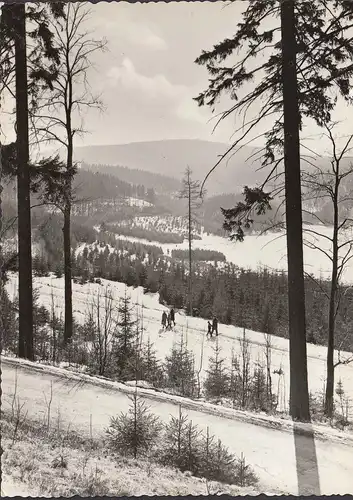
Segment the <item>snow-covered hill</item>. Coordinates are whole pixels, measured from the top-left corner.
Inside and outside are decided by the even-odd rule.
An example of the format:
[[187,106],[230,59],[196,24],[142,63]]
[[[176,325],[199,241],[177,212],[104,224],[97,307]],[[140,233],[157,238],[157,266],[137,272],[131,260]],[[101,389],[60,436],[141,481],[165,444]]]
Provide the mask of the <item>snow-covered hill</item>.
[[[196,369],[200,371],[201,379],[205,376],[208,365],[208,360],[213,354],[214,342],[205,338],[207,323],[204,319],[187,317],[183,311],[177,312],[175,331],[160,333],[161,316],[166,307],[160,304],[158,294],[144,294],[142,286],[137,288],[128,288],[128,293],[140,316],[143,311],[143,323],[144,329],[143,340],[150,339],[154,344],[158,355],[162,360],[170,351],[173,344],[183,336],[189,349],[194,352],[196,364]],[[73,301],[74,315],[77,321],[83,323],[93,299],[97,299],[98,294],[102,297],[106,290],[110,290],[117,308],[120,300],[125,295],[125,284],[101,280],[102,284],[90,283],[83,285],[73,283]],[[273,348],[272,357],[272,364],[273,370],[282,368],[283,376],[273,375],[274,392],[278,395],[280,409],[284,410],[288,409],[289,390],[289,371],[288,340],[273,336],[272,341]],[[53,299],[57,315],[63,315],[64,303],[64,279],[51,276],[47,278],[34,278],[34,287],[39,293],[39,303],[43,305],[50,311]],[[324,385],[326,366],[326,347],[308,344],[308,365],[309,389],[314,393],[321,393]],[[236,354],[240,353],[240,340],[243,334],[243,330],[234,326],[220,325],[219,330],[220,334],[219,344],[222,349],[222,356],[226,359],[226,363],[230,366],[232,349]],[[264,359],[265,347],[265,339],[263,333],[246,330],[246,334],[251,343],[251,357],[254,362]],[[346,394],[353,402],[353,363],[346,365],[341,365],[336,368],[336,381],[341,377]],[[18,283],[17,274],[11,274],[7,289],[11,298],[17,297]],[[347,359],[352,353],[340,353],[341,359]],[[337,351],[334,358],[338,359]]]
[[[212,250],[216,250],[224,254],[228,261],[240,267],[255,270],[260,267],[266,267],[273,271],[287,270],[286,247],[286,240],[284,231],[279,233],[255,234],[247,235],[243,242],[235,242],[223,237],[202,233],[202,239],[193,241],[193,248]],[[325,252],[330,256],[330,243],[328,239],[332,233],[332,228],[328,227],[311,226],[305,229],[321,233],[321,237],[311,232],[304,232],[304,257],[305,271],[315,276],[330,279],[331,271],[331,263]],[[171,243],[154,243],[161,248],[165,254],[170,254],[173,249],[188,249],[188,241],[179,244]],[[342,282],[353,284],[353,259],[348,261],[342,276]],[[155,242],[126,236],[116,235],[119,238],[151,245]],[[345,240],[341,239],[343,243],[353,238],[353,230],[350,234],[346,234]],[[347,246],[341,248],[341,258],[347,250]],[[321,248],[321,250],[313,249],[313,245]]]

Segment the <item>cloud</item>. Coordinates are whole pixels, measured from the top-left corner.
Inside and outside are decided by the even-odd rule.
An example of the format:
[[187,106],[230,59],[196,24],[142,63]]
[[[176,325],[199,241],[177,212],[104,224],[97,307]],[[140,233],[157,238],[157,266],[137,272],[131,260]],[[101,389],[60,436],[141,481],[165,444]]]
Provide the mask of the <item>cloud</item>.
[[120,85],[125,88],[128,89],[142,92],[152,98],[159,98],[163,97],[174,98],[185,93],[186,87],[181,85],[174,85],[162,74],[157,74],[151,77],[143,75],[137,72],[133,63],[129,58],[124,58],[121,65],[111,68],[108,72],[108,77],[113,85]]
[[124,19],[108,22],[105,27],[105,30],[110,32],[110,36],[119,38],[133,45],[142,46],[154,50],[167,50],[168,47],[166,41],[159,35],[153,31],[151,27],[138,21],[131,19],[125,11]]
[[163,103],[166,109],[168,108],[177,117],[184,120],[186,119],[203,123],[207,122],[207,115],[199,109],[193,98],[196,94],[196,90],[187,86],[174,84],[167,79],[164,74],[157,74],[151,77],[138,73],[132,61],[128,58],[124,58],[120,66],[116,66],[110,69],[107,74],[110,85],[120,87],[133,92],[138,96],[143,95],[143,99],[156,100],[159,104]]

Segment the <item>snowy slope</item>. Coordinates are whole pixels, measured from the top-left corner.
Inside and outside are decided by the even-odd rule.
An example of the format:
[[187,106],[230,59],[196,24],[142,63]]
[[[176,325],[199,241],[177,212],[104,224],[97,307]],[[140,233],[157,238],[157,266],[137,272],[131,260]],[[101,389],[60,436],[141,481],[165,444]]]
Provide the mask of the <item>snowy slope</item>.
[[[202,403],[193,403],[195,409],[186,409],[189,418],[203,430],[208,426],[211,433],[222,440],[232,452],[239,456],[242,452],[259,477],[263,491],[295,494],[339,494],[352,493],[351,468],[353,461],[353,445],[348,436],[342,437],[332,435],[326,440],[316,439],[315,444],[320,482],[319,486],[312,468],[313,446],[314,440],[304,433],[283,431],[249,423],[244,414],[244,421],[231,415],[231,411],[219,409],[213,415],[202,407]],[[121,390],[121,384],[106,381],[90,380],[84,376],[74,375],[57,368],[41,366],[2,358],[2,377],[3,405],[11,405],[16,375],[17,377],[17,394],[28,413],[29,418],[46,418],[47,412],[46,400],[49,396],[52,384],[53,396],[51,411],[51,418],[54,426],[59,414],[62,424],[89,437],[91,421],[92,434],[96,437],[102,434],[109,423],[111,416],[128,409],[129,401],[126,395]],[[146,394],[146,390],[141,390],[151,410],[164,421],[168,421],[170,415],[177,415],[179,398],[165,400]]]
[[[143,323],[144,329],[143,340],[150,339],[153,343],[160,359],[164,359],[165,355],[169,353],[173,343],[179,341],[182,335],[186,341],[188,348],[194,352],[196,360],[196,370],[201,369],[201,380],[207,371],[209,357],[213,355],[214,342],[205,338],[207,322],[203,319],[186,317],[183,312],[177,312],[175,332],[167,332],[160,334],[161,313],[166,308],[158,302],[158,294],[143,294],[143,287],[134,288],[130,287],[128,293],[140,317],[143,312]],[[73,298],[74,316],[79,322],[83,323],[92,299],[104,294],[108,286],[118,307],[119,299],[124,296],[125,284],[103,280],[101,285],[94,283],[90,283],[83,285],[73,283]],[[280,403],[279,409],[283,410],[287,409],[289,394],[289,371],[288,340],[273,336],[272,366],[273,370],[281,367],[284,373],[282,377],[273,374],[274,392],[278,395]],[[57,315],[63,314],[64,308],[64,280],[53,277],[47,278],[34,278],[34,288],[38,290],[40,295],[39,302],[50,311],[53,297]],[[322,391],[325,379],[326,365],[326,347],[308,344],[308,366],[309,388],[313,393]],[[230,366],[232,349],[239,354],[240,350],[239,340],[243,333],[242,329],[233,326],[219,325],[219,343],[222,349],[222,355]],[[336,381],[341,377],[346,394],[353,401],[353,362],[349,365],[341,365],[336,368]],[[251,357],[254,362],[264,357],[264,334],[248,330],[246,334],[251,343]],[[17,295],[18,280],[16,274],[11,274],[7,287],[11,299]],[[341,359],[349,358],[351,353],[341,353]],[[338,355],[336,351],[336,361]],[[201,357],[203,361],[201,367]]]
[[17,482],[11,476],[5,475],[1,479],[1,497],[34,497],[38,495],[29,489],[25,484]]
[[[201,240],[196,240],[192,243],[194,249],[216,250],[224,254],[228,262],[234,263],[236,265],[243,268],[249,268],[255,270],[260,267],[266,267],[274,271],[283,270],[287,271],[286,246],[286,241],[284,232],[270,233],[263,235],[247,235],[243,242],[231,242],[229,239],[203,233]],[[329,251],[330,245],[328,238],[332,233],[332,229],[328,227],[311,226],[310,230],[322,233],[323,237],[318,237],[314,234],[304,233],[304,239],[306,243],[304,247],[304,258],[305,270],[317,277],[330,278],[330,261],[326,255],[321,251],[308,248],[314,244],[325,251]],[[188,245],[187,239],[182,244],[166,244],[156,243],[166,254],[174,249],[187,249]],[[346,283],[353,283],[353,260],[350,260],[347,264],[345,272],[343,273],[342,280]],[[150,241],[131,237],[120,236],[119,234],[118,238],[148,244],[154,244]],[[351,239],[353,234],[347,234],[345,239]],[[342,252],[348,249],[343,247]]]

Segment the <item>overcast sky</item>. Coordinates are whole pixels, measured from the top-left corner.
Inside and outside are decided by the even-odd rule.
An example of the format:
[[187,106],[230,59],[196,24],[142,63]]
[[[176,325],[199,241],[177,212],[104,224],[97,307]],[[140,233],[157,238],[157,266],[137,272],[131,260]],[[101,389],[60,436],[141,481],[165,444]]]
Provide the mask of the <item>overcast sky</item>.
[[227,7],[225,3],[168,3],[149,4],[107,3],[103,2],[91,7],[94,13],[91,23],[98,38],[105,36],[108,42],[109,52],[97,56],[96,72],[91,74],[92,85],[101,91],[106,110],[101,116],[94,115],[87,120],[87,126],[93,132],[84,140],[93,143],[122,143],[136,141],[183,138],[228,141],[232,130],[232,126],[224,127],[212,136],[214,121],[209,122],[212,115],[207,109],[199,108],[193,100],[199,92],[207,87],[207,71],[193,62],[203,49],[210,48],[213,44],[234,33],[235,27],[244,4],[240,2]]
[[[195,64],[194,60],[204,49],[208,49],[218,42],[233,35],[247,2],[240,1],[229,4],[221,2],[203,3],[194,2],[137,4],[100,2],[89,7],[92,11],[89,27],[98,39],[107,38],[109,51],[94,56],[95,69],[90,70],[89,79],[93,90],[101,93],[106,112],[99,114],[94,111],[85,116],[85,127],[90,133],[77,141],[77,145],[90,144],[118,144],[139,141],[188,138],[219,141],[229,143],[235,126],[233,117],[212,134],[214,123],[210,110],[198,107],[192,98],[207,87],[208,75],[206,69]],[[346,118],[353,124],[353,110],[341,103],[335,118],[342,120]],[[323,145],[316,135],[318,131],[309,127],[304,134],[312,137],[312,145],[319,149]],[[342,127],[342,133],[347,133],[347,122]]]

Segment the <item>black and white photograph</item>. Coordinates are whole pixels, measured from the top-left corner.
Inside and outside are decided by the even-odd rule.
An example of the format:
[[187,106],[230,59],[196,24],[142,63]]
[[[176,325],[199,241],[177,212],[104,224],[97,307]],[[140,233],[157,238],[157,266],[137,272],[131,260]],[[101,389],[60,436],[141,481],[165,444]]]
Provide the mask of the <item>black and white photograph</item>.
[[261,0],[141,2],[118,1],[74,2],[6,0],[0,3],[0,286],[1,384],[1,497],[97,497],[162,496],[353,495],[353,0]]

